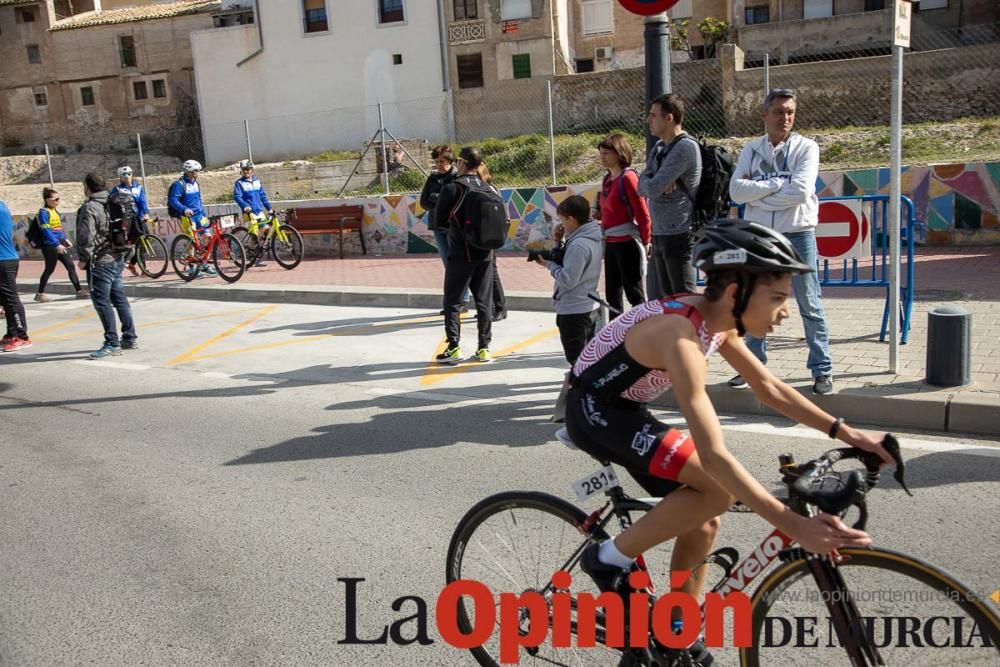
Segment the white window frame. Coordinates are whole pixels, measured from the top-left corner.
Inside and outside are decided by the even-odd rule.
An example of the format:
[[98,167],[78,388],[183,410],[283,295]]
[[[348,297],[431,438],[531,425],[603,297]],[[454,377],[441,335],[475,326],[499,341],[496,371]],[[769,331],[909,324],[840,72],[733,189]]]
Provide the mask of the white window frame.
[[834,14],[833,0],[803,0],[803,18],[808,19],[832,17]]
[[531,0],[501,0],[501,20],[518,20],[529,19],[532,17]]
[[668,13],[671,20],[690,19],[693,17],[693,0],[679,0],[679,2],[670,9]]
[[[33,88],[32,91],[34,106],[37,108],[46,108],[48,104],[47,86],[39,86]],[[43,95],[45,99],[45,104],[38,104],[38,95]]]
[[[581,23],[582,35],[588,35],[610,33],[614,31],[614,4],[615,0],[582,0]],[[588,9],[590,7],[591,17],[596,8],[602,5],[606,7],[607,25],[596,24],[588,26]]]
[[305,0],[298,0],[300,12],[300,29],[303,37],[309,37],[327,35],[331,32],[330,28],[331,24],[331,18],[328,0],[323,0],[324,8],[326,15],[327,29],[323,31],[318,31],[306,32],[306,15]]
[[403,14],[403,18],[401,21],[381,22],[381,2],[384,0],[375,0],[376,23],[378,27],[385,27],[402,26],[407,24],[407,20],[408,14],[405,0],[401,0]]
[[949,0],[920,0],[918,7],[918,11],[923,11],[941,9],[947,9],[949,5]]

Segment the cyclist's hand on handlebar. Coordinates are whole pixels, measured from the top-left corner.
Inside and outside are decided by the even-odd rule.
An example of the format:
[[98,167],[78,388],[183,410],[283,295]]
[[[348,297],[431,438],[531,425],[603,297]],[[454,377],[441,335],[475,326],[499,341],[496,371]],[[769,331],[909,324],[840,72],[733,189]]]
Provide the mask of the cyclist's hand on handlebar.
[[851,528],[844,523],[839,517],[824,513],[811,518],[799,517],[801,521],[790,535],[807,551],[819,554],[829,554],[840,547],[861,547],[870,545],[872,541],[866,532]]
[[190,209],[185,209],[183,212],[184,216],[189,218],[193,216],[193,211]]
[[252,211],[251,207],[247,206],[246,205],[243,209],[243,212],[248,214]]
[[852,428],[845,424],[840,428],[841,440],[850,445],[862,450],[875,453],[881,458],[884,464],[894,464],[894,460],[891,455],[887,452],[883,445],[883,440],[887,434],[883,433],[874,433]]

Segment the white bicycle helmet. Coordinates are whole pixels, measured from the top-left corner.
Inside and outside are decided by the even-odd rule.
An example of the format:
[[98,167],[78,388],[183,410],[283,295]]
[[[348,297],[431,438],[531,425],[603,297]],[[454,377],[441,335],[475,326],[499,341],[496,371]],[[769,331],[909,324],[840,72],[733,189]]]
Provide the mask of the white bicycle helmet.
[[203,168],[199,162],[195,160],[187,160],[182,164],[182,169],[185,173],[190,172],[201,171]]
[[123,178],[127,176],[131,176],[133,172],[130,166],[122,166],[117,170],[117,174],[119,178]]
[[253,163],[250,159],[242,159],[239,164],[239,168],[242,170],[255,167]]

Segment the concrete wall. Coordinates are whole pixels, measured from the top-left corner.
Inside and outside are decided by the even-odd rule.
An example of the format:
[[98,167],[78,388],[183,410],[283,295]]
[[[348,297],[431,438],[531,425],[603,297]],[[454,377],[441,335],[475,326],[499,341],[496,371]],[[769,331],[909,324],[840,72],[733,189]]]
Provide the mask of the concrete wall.
[[822,18],[802,19],[743,26],[738,29],[738,45],[746,52],[757,54],[769,53],[773,62],[787,64],[790,58],[821,52],[837,52],[844,53],[888,46],[892,35],[892,10],[885,10]]
[[[379,25],[375,2],[346,2],[327,0],[328,32],[304,33],[301,3],[295,1],[293,10],[262,2],[258,25],[263,32],[263,50],[238,67],[238,63],[259,49],[257,26],[232,27],[198,32],[191,36],[208,162],[215,164],[236,159],[246,153],[242,119],[250,120],[255,159],[283,158],[292,153],[310,154],[326,149],[358,148],[378,127],[375,105],[383,102],[386,126],[397,136],[423,134],[444,137],[448,135],[440,60],[436,3],[423,0],[405,0],[405,22]],[[393,65],[393,53],[402,55],[403,64]]]

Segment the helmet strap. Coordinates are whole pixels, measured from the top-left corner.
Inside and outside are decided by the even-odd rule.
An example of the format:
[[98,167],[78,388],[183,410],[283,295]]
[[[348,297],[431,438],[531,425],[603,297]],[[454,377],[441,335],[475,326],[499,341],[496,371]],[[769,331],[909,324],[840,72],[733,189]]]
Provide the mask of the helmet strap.
[[752,273],[746,276],[742,273],[737,275],[737,281],[738,289],[732,313],[736,322],[738,336],[743,337],[747,333],[742,321],[742,316],[745,312],[756,284],[757,276]]

